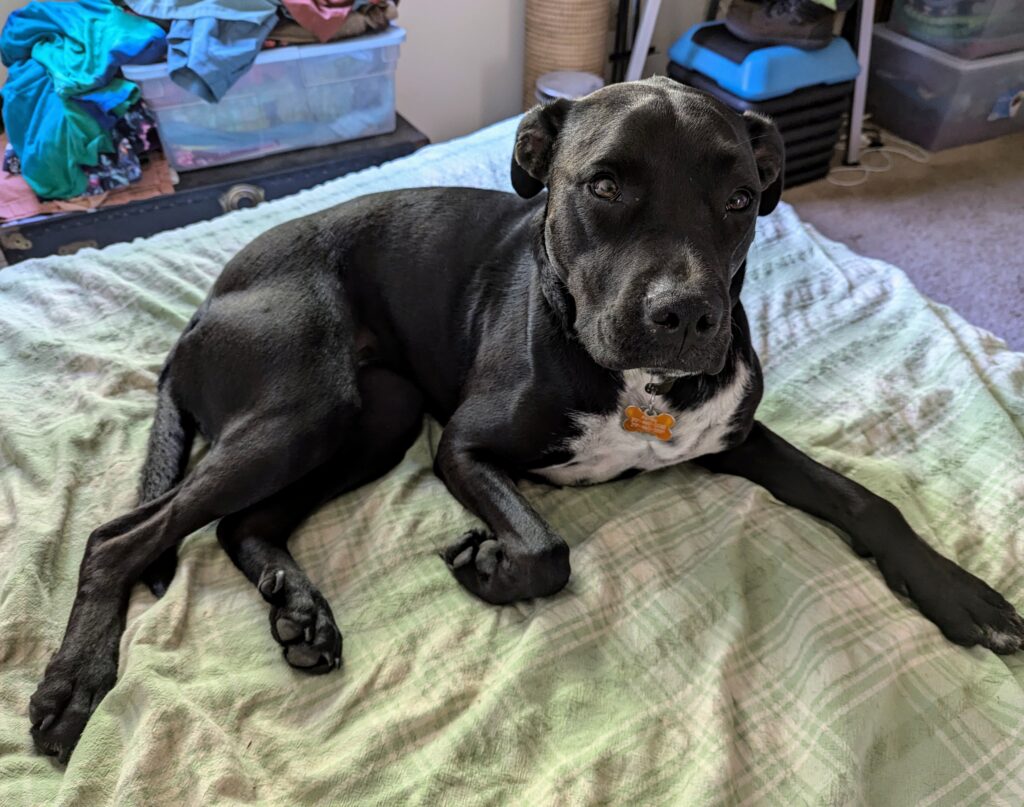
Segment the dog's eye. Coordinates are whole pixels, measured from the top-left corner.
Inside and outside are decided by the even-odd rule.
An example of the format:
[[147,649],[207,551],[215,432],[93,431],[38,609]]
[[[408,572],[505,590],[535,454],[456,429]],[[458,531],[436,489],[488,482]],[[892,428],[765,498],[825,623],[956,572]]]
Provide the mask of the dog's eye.
[[738,212],[747,209],[750,205],[753,199],[752,195],[748,190],[740,189],[734,192],[729,198],[726,206],[728,211]]
[[608,201],[614,201],[618,199],[619,195],[619,188],[614,179],[606,175],[602,175],[594,179],[589,185],[590,192],[601,199]]

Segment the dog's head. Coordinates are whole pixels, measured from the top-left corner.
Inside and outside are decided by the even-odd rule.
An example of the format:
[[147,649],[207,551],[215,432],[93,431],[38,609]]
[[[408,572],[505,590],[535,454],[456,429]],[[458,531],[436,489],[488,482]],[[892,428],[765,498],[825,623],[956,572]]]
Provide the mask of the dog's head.
[[615,370],[642,368],[668,375],[716,373],[723,367],[731,340],[730,282],[744,261],[754,235],[756,216],[774,210],[782,191],[783,142],[770,119],[750,112],[739,115],[708,95],[664,78],[612,85],[576,101],[560,100],[527,112],[519,126],[512,163],[512,186],[527,198],[549,188],[543,240],[547,258],[575,303],[575,332],[597,363]]

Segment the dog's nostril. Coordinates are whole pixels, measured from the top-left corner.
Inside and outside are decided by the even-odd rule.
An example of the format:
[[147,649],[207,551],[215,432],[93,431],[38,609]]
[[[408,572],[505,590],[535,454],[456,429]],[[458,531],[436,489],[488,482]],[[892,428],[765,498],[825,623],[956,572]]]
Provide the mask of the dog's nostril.
[[699,333],[703,333],[711,329],[716,324],[714,318],[706,314],[699,318],[696,324],[696,331]]
[[668,330],[674,330],[678,328],[680,323],[679,317],[675,312],[669,311],[665,311],[657,314],[652,317],[652,321],[656,324]]

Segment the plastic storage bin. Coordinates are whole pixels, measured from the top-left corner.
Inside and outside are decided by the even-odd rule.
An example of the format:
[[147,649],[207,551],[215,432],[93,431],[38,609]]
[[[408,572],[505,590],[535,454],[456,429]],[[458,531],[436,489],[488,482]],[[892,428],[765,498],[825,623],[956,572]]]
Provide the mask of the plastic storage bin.
[[1024,129],[1024,51],[974,60],[960,59],[881,26],[876,26],[872,46],[868,101],[878,124],[931,151],[989,139]]
[[889,25],[892,30],[940,49],[961,58],[974,59],[1024,49],[1024,0],[895,0]]
[[166,63],[122,67],[125,78],[140,84],[142,97],[154,114],[162,144],[169,161],[179,172],[261,157],[273,153],[323,145],[392,132],[396,129],[394,76],[404,30],[392,25],[387,31],[328,44],[292,46],[261,51],[251,69],[216,104],[210,104],[172,82]]

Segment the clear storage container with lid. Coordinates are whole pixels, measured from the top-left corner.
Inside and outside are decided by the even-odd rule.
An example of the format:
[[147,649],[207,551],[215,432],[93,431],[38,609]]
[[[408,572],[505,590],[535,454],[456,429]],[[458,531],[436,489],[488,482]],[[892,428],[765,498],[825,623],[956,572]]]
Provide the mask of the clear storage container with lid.
[[1024,49],[1024,0],[895,0],[889,24],[892,30],[961,58],[974,59]]
[[124,77],[139,84],[143,100],[153,112],[168,161],[180,172],[261,157],[273,153],[318,146],[395,131],[395,72],[404,30],[392,25],[386,31],[332,43],[283,47],[261,51],[250,70],[215,104],[208,103],[171,81],[167,64],[123,66]]
[[971,60],[957,58],[880,25],[874,29],[868,87],[868,106],[879,125],[927,149],[936,150],[989,139],[1024,129],[1024,51]]

